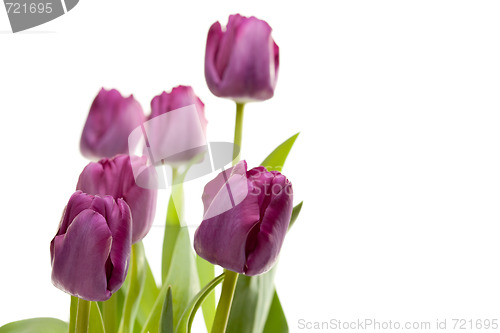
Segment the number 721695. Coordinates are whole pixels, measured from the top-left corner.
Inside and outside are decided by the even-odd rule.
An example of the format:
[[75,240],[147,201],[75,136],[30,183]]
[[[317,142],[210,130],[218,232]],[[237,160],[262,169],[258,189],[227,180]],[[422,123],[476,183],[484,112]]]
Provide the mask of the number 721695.
[[13,2],[9,3],[5,3],[8,14],[12,13],[13,14],[40,14],[44,13],[48,14],[52,13],[52,3],[23,3]]

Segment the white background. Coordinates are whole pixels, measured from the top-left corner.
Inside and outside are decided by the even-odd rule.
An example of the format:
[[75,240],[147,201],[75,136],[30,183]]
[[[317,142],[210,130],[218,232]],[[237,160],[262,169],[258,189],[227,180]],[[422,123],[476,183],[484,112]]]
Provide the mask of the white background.
[[[302,131],[283,172],[294,184],[296,204],[304,199],[303,212],[284,243],[276,281],[292,333],[299,330],[298,321],[350,320],[360,318],[400,321],[432,321],[448,318],[483,319],[500,317],[500,113],[500,4],[496,1],[381,1],[285,2],[259,1],[112,1],[82,0],[72,11],[60,18],[24,33],[11,34],[5,11],[0,10],[0,120],[1,159],[0,168],[0,324],[29,317],[50,316],[67,320],[69,296],[51,285],[49,243],[55,233],[63,209],[86,162],[79,152],[79,138],[91,101],[102,86],[136,96],[148,113],[150,98],[179,84],[191,85],[206,105],[209,140],[232,141],[234,109],[232,102],[214,97],[204,81],[204,53],[207,30],[215,20],[225,24],[229,14],[254,15],[269,22],[280,51],[280,72],[275,97],[267,102],[250,104],[246,107],[242,156],[254,167],[278,144],[298,131]],[[147,253],[156,273],[160,272],[161,229],[155,226],[145,240]],[[156,224],[162,225],[168,191],[160,195]],[[188,201],[199,207],[200,193],[188,192]],[[199,222],[202,212],[193,211],[193,223]]]

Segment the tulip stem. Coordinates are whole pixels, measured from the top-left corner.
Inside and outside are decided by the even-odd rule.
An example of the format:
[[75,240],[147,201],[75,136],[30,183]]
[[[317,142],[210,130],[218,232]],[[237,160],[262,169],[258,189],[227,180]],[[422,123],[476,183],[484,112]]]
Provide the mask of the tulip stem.
[[69,329],[69,333],[75,333],[76,325],[76,317],[77,313],[78,303],[79,298],[74,296],[71,296],[70,311]]
[[121,333],[127,333],[132,331],[133,329],[137,312],[139,303],[144,289],[145,274],[144,265],[145,265],[144,248],[141,241],[132,245],[129,270],[130,280],[124,303],[122,316],[118,332]]
[[243,127],[244,109],[245,104],[243,103],[236,103],[236,118],[235,123],[234,142],[235,146],[233,150],[233,165],[234,165],[238,162],[239,162],[241,154],[242,138]]
[[91,305],[90,301],[85,300],[80,298],[78,301],[76,320],[76,325],[75,323],[76,328],[75,332],[78,333],[87,333],[88,331],[89,326],[90,306]]
[[238,273],[229,270],[225,270],[225,277],[223,282],[221,296],[217,308],[212,329],[211,333],[224,333],[226,330],[235,289],[238,278]]
[[106,332],[117,332],[117,324],[118,310],[118,294],[116,293],[111,296],[111,298],[106,301],[102,302],[102,314]]
[[[230,311],[238,278],[238,273],[229,270],[225,270],[225,275],[220,299],[217,307],[211,333],[225,333],[230,313]],[[242,136],[243,129],[244,109],[245,103],[236,103],[236,114],[234,138],[233,159],[233,166],[239,162],[241,156]]]

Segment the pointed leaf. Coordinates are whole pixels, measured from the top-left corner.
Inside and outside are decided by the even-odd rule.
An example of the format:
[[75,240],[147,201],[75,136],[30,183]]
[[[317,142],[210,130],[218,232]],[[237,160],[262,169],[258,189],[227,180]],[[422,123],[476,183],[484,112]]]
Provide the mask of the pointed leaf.
[[224,278],[224,273],[215,278],[211,281],[193,298],[188,306],[185,310],[182,317],[178,324],[176,332],[181,333],[187,333],[191,331],[191,327],[196,313],[199,308],[207,299],[213,292],[215,288]]
[[167,294],[163,305],[160,322],[160,328],[159,332],[162,333],[172,333],[174,332],[173,321],[173,310],[172,291],[170,285],[167,290]]
[[173,313],[174,327],[176,327],[181,317],[189,302],[200,289],[199,282],[196,269],[195,256],[191,246],[187,227],[181,227],[178,234],[172,257],[172,261],[166,281],[162,287],[161,291],[154,304],[151,312],[141,332],[158,332],[162,306],[167,293],[167,286],[171,286],[173,295],[175,295],[173,302]]
[[18,321],[12,322],[0,327],[0,333],[67,333],[69,328],[67,323],[58,319],[52,318],[34,318]]
[[143,293],[142,293],[136,318],[136,322],[141,328],[146,321],[148,316],[152,309],[155,301],[158,296],[160,291],[157,285],[149,264],[145,257],[145,273],[146,275],[144,285]]
[[291,217],[288,230],[288,232],[298,217],[302,208],[303,202],[303,201],[301,202],[293,208]]
[[269,311],[265,325],[263,333],[288,333],[289,331],[288,324],[277,293],[275,290],[270,310]]
[[173,253],[180,228],[182,225],[182,214],[179,217],[179,212],[182,213],[184,201],[184,192],[182,183],[185,175],[178,172],[177,168],[173,168],[172,171],[172,192],[168,203],[166,220],[162,250],[162,283],[164,283],[169,273],[173,258]]
[[276,148],[260,165],[266,167],[270,171],[277,171],[281,172],[288,155],[296,139],[300,133],[297,133],[288,139]]

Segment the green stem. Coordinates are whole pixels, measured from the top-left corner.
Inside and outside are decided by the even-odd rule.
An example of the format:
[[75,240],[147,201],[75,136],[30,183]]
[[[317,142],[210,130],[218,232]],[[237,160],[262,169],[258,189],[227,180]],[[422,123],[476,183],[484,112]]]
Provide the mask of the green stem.
[[128,333],[132,331],[137,311],[137,305],[143,290],[145,276],[143,266],[143,257],[144,255],[142,242],[139,242],[132,245],[130,264],[128,275],[130,273],[130,283],[128,288],[123,310],[123,314],[121,320],[118,332],[121,333]]
[[105,331],[112,333],[117,331],[118,305],[118,293],[116,293],[111,296],[111,298],[106,301],[102,302],[102,312],[103,320],[105,327]]
[[180,173],[176,168],[172,168],[172,192],[168,204],[162,251],[162,283],[165,283],[172,259],[172,256],[176,241],[181,228],[182,214],[184,197],[182,180],[184,179],[184,174]]
[[242,136],[243,128],[244,108],[245,104],[243,103],[236,103],[236,117],[235,124],[234,141],[235,147],[233,151],[233,165],[234,165],[238,162],[239,162],[241,154]]
[[78,303],[78,298],[74,296],[71,296],[70,311],[69,329],[69,333],[75,333],[76,325],[76,318]]
[[76,333],[86,333],[88,332],[89,324],[90,308],[91,302],[86,300],[80,299],[78,301],[76,320],[75,327],[76,325]]
[[[225,270],[225,275],[220,299],[217,307],[211,333],[224,333],[226,329],[230,313],[231,307],[238,278],[238,273],[229,270]],[[241,154],[242,138],[243,129],[244,103],[236,103],[236,114],[234,138],[233,159],[233,166],[239,162]]]
[[238,278],[238,273],[229,270],[225,270],[225,275],[220,298],[217,308],[212,329],[211,333],[224,333],[226,329],[228,321],[233,298],[236,285]]

